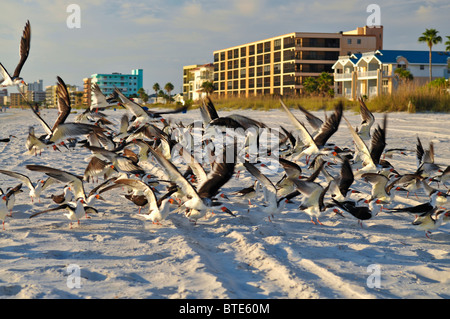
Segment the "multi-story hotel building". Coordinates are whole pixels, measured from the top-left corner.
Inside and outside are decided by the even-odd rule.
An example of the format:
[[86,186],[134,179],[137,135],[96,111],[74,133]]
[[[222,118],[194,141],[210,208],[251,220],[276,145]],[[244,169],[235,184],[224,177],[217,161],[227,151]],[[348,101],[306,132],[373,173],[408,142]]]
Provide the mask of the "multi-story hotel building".
[[215,93],[219,96],[242,96],[246,97],[258,95],[285,95],[300,94],[303,88],[302,84],[305,78],[318,76],[323,72],[333,73],[332,67],[339,56],[382,49],[383,37],[383,26],[371,27],[366,26],[348,32],[326,33],[296,32],[224,49],[214,51],[214,79]]
[[93,74],[91,77],[91,83],[97,83],[103,94],[108,95],[112,93],[116,87],[127,97],[133,94],[137,94],[138,90],[143,87],[143,69],[135,69],[131,71],[131,74],[124,74],[115,72],[110,74]]

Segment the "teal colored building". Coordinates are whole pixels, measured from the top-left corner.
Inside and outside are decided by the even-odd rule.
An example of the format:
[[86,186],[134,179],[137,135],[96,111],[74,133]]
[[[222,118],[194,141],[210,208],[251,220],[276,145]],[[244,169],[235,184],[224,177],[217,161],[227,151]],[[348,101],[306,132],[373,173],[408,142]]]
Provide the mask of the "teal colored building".
[[133,94],[137,94],[137,91],[141,88],[143,88],[143,69],[133,69],[130,74],[124,74],[115,72],[110,74],[95,74],[91,75],[91,83],[97,83],[101,90],[105,95],[111,94],[116,87],[121,90],[124,95],[128,97]]

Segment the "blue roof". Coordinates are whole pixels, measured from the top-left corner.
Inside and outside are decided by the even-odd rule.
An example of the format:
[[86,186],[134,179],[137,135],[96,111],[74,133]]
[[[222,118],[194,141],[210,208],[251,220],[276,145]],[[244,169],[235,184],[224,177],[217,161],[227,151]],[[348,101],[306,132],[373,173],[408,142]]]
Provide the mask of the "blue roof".
[[[399,57],[403,57],[408,60],[409,63],[416,64],[429,64],[429,51],[424,51],[402,50],[379,50],[380,54],[377,53],[376,56],[382,63],[395,63]],[[432,64],[447,64],[447,61],[450,57],[450,52],[440,51],[432,51]]]

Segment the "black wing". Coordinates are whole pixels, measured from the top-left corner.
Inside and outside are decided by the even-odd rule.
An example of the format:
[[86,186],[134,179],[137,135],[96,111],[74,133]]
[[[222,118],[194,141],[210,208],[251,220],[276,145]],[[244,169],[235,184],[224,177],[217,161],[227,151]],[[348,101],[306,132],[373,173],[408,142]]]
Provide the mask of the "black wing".
[[325,144],[332,135],[337,131],[342,117],[343,109],[343,103],[340,101],[336,107],[334,112],[321,127],[318,133],[314,138],[314,142],[315,142],[317,146],[324,146]]
[[344,159],[341,169],[341,174],[339,182],[339,187],[341,194],[345,197],[350,187],[354,181],[354,177],[351,166],[348,160],[349,159]]
[[58,117],[55,122],[53,127],[52,130],[54,132],[57,126],[64,123],[68,116],[69,116],[71,109],[70,96],[66,85],[64,81],[58,76],[57,77],[58,82],[56,91],[58,100],[58,105],[59,113]]
[[385,113],[383,121],[383,126],[382,128],[378,125],[376,129],[374,131],[371,141],[371,149],[370,153],[372,160],[375,164],[379,164],[381,156],[383,152],[386,145],[386,130],[387,120],[387,116]]
[[[221,187],[228,182],[231,178],[234,172],[236,157],[236,146],[237,145],[233,144],[224,149],[222,159],[213,163],[212,169],[207,178],[208,178],[199,188],[197,192],[200,198],[210,198],[216,195]],[[229,158],[231,154],[228,152],[233,152],[233,158]]]
[[30,48],[31,32],[31,28],[28,19],[24,29],[22,39],[21,37],[20,50],[20,60],[14,72],[13,77],[19,77],[22,68],[28,57]]

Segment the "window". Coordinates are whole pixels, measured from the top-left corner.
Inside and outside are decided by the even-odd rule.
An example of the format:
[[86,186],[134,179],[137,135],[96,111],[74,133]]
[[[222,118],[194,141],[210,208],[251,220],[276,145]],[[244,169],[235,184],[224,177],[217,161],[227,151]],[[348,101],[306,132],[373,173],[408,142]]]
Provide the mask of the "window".
[[281,39],[278,39],[274,40],[274,49],[277,50],[281,49]]
[[263,43],[259,43],[258,45],[257,43],[257,53],[260,54],[258,53],[263,53]]
[[357,44],[361,44],[361,39],[357,39]]
[[420,70],[424,70],[424,65],[420,65]]
[[352,39],[347,39],[347,44],[352,44]]
[[278,62],[278,64],[274,64],[274,74],[280,74],[281,70],[281,66]]
[[270,75],[270,65],[266,65],[265,67],[264,65],[264,75]]
[[254,55],[255,53],[255,45],[250,45],[249,48],[249,55]]
[[261,76],[263,73],[263,68],[261,67],[257,67],[257,71],[256,72],[257,76]]

